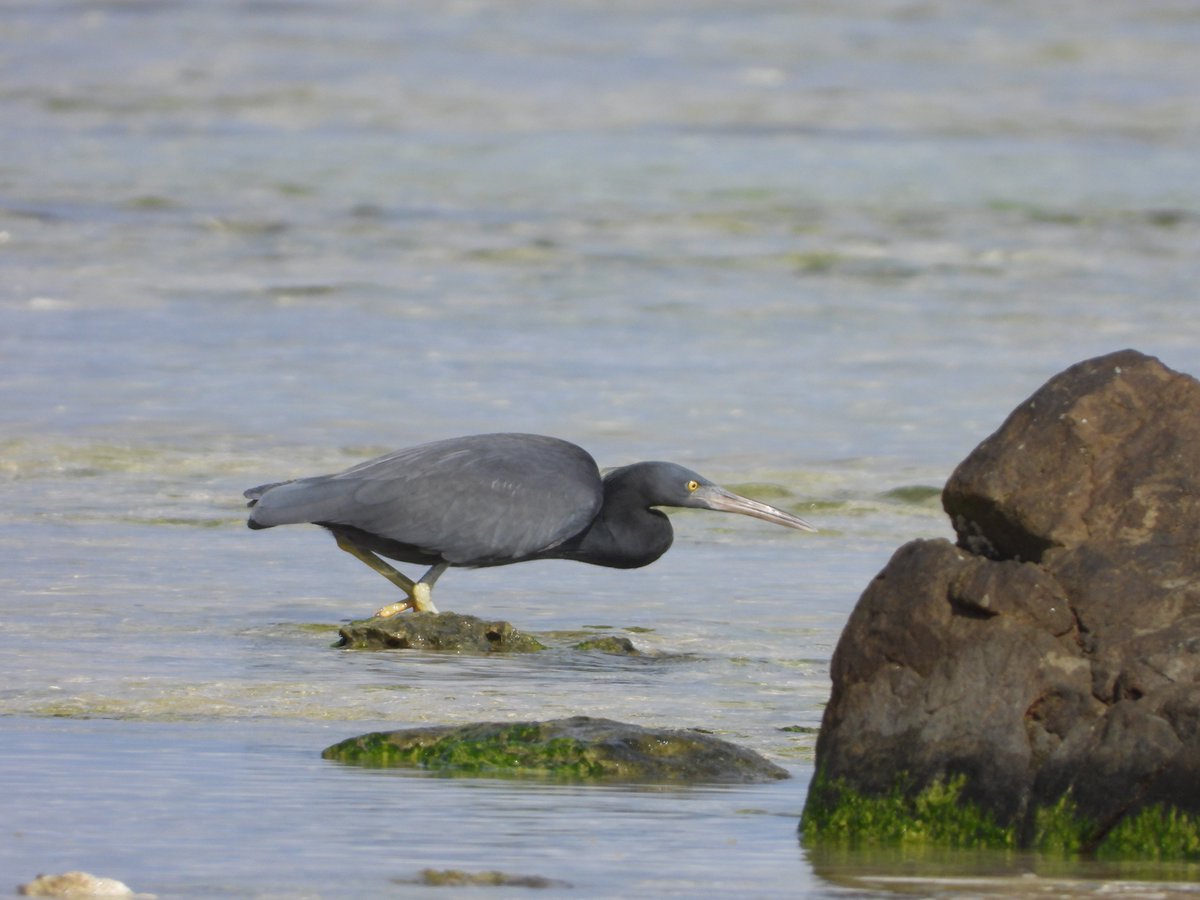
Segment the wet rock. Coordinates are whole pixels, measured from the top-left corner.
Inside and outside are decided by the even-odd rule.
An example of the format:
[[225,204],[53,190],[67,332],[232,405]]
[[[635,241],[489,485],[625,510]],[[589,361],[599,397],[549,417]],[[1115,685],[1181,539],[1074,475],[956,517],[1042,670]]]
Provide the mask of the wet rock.
[[472,616],[445,612],[441,613],[404,613],[385,618],[375,618],[354,622],[340,628],[338,646],[353,649],[379,650],[386,649],[416,649],[476,653],[503,652],[536,652],[546,648],[536,639],[520,631],[507,621],[485,620]]
[[153,899],[153,895],[137,895],[125,884],[115,879],[95,876],[81,871],[71,871],[57,875],[39,875],[31,882],[21,885],[17,889],[17,893],[24,896],[66,898],[110,898],[115,897]]
[[[888,796],[910,804],[933,788],[952,786],[955,802],[981,810],[1013,843],[1101,851],[1134,833],[1156,834],[1145,822],[1171,821],[1200,835],[1200,383],[1132,350],[1079,363],[1051,380],[1023,404],[957,468],[942,496],[959,541],[919,540],[901,547],[862,595],[841,637],[832,664],[833,689],[817,747],[817,774],[804,815],[805,830],[817,836],[851,804]],[[1200,837],[1185,853],[1200,855]]]
[[582,716],[541,722],[493,723],[430,727],[366,734],[329,747],[321,754],[324,758],[367,767],[409,767],[456,775],[558,778],[634,782],[699,783],[723,782],[742,783],[767,781],[789,777],[787,772],[754,752],[699,732],[642,727],[604,719]]

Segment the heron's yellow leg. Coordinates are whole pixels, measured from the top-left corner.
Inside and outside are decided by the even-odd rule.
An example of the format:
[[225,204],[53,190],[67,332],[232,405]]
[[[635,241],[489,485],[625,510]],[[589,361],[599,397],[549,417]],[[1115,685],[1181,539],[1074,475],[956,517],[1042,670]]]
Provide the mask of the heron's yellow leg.
[[437,613],[438,611],[431,598],[432,585],[421,581],[414,583],[412,598],[412,604],[416,612],[428,612]]
[[429,612],[438,612],[431,599],[431,585],[423,582],[415,582],[371,552],[363,548],[341,535],[335,535],[337,546],[361,561],[399,588],[407,595],[407,599],[385,606],[376,612],[377,617],[389,617],[411,608],[416,611]]

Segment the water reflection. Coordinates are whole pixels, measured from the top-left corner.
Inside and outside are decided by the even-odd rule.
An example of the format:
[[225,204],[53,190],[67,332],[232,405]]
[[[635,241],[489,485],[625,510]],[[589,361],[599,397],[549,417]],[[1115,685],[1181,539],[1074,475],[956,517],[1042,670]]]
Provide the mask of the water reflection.
[[1085,860],[1009,850],[960,850],[923,846],[857,847],[827,846],[803,846],[803,852],[814,872],[829,883],[854,890],[885,891],[891,894],[923,896],[1035,896],[1082,897],[1099,895],[1147,898],[1200,895],[1200,865],[1193,863],[1157,863]]

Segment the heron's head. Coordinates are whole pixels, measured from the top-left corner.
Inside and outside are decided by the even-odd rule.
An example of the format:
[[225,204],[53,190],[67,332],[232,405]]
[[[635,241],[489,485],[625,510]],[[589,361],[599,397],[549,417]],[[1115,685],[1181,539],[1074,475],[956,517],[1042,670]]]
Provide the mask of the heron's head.
[[788,527],[813,532],[817,529],[799,517],[761,502],[728,491],[698,473],[675,463],[654,461],[638,463],[610,473],[609,478],[620,473],[631,480],[650,506],[659,506],[708,509],[745,515]]

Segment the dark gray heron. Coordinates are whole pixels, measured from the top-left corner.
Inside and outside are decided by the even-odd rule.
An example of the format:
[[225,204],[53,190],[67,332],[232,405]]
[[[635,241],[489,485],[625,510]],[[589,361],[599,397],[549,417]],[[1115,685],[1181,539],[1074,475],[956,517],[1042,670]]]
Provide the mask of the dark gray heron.
[[[263,529],[285,524],[312,523],[328,529],[342,548],[403,590],[407,598],[377,611],[386,617],[410,608],[437,613],[430,596],[434,583],[448,567],[487,567],[540,559],[564,559],[617,568],[640,568],[658,559],[672,545],[673,533],[668,517],[656,507],[691,507],[738,513],[811,533],[817,529],[797,516],[726,490],[685,467],[670,462],[638,462],[601,474],[594,459],[582,448],[562,440],[541,435],[505,433],[458,437],[399,450],[334,474],[261,485],[245,491],[250,506],[249,528]],[[379,557],[430,567],[414,582]]]

